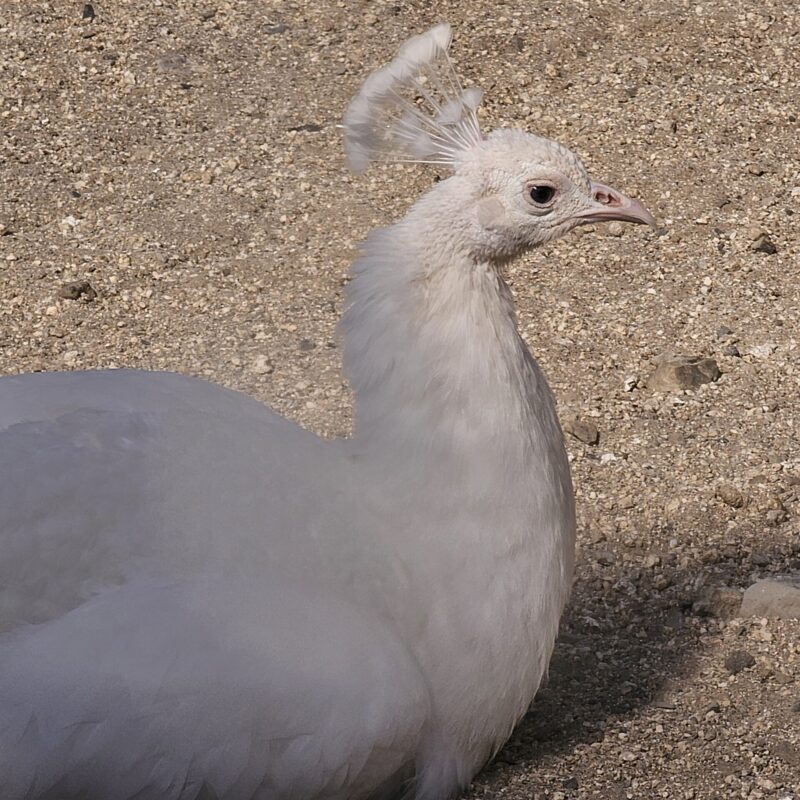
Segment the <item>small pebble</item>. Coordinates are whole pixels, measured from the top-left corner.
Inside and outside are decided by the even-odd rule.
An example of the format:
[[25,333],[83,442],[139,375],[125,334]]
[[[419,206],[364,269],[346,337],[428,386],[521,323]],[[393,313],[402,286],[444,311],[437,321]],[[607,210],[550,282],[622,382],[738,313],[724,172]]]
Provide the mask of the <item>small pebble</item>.
[[253,362],[252,371],[257,374],[271,374],[274,370],[274,366],[270,360],[264,355],[258,355]]
[[745,504],[745,498],[741,491],[729,484],[723,484],[717,487],[716,496],[725,504],[733,508],[742,508]]
[[564,422],[564,431],[585,444],[592,445],[598,445],[600,438],[599,430],[593,423],[577,419],[569,419]]
[[607,231],[610,236],[616,237],[620,237],[624,234],[625,230],[625,226],[620,222],[615,221],[610,223],[607,227]]
[[777,248],[775,244],[768,234],[764,233],[757,238],[751,245],[751,249],[755,252],[770,255],[777,253]]
[[745,650],[733,650],[726,658],[724,663],[725,667],[731,675],[735,675],[742,671],[751,668],[756,664],[754,656]]
[[58,297],[69,300],[77,300],[82,298],[89,302],[93,300],[97,297],[97,293],[88,281],[76,281],[67,283],[61,286],[58,292]]
[[651,390],[662,392],[678,390],[693,389],[703,384],[716,381],[722,376],[717,363],[714,359],[697,356],[675,356],[661,361],[652,375],[648,380],[648,386]]

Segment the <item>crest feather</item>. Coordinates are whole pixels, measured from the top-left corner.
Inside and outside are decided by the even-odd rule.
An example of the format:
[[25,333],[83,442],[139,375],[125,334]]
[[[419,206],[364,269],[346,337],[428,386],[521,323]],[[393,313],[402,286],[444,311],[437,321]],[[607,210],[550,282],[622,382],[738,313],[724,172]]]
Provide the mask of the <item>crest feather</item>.
[[462,153],[482,140],[476,112],[483,93],[474,88],[463,90],[447,55],[452,37],[450,25],[443,23],[407,41],[388,65],[368,76],[357,95],[350,104],[344,117],[345,145],[349,167],[356,172],[364,171],[373,161],[386,161],[440,164],[454,168]]

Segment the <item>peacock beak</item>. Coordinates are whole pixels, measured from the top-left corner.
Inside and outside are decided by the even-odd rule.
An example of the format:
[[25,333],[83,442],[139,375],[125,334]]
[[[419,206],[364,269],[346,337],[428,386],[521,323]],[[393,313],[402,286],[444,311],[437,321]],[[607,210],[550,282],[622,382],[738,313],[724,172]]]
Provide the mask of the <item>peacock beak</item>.
[[628,197],[611,187],[591,180],[591,200],[588,208],[580,211],[575,215],[582,222],[597,222],[617,220],[648,225],[656,228],[656,220],[640,201]]

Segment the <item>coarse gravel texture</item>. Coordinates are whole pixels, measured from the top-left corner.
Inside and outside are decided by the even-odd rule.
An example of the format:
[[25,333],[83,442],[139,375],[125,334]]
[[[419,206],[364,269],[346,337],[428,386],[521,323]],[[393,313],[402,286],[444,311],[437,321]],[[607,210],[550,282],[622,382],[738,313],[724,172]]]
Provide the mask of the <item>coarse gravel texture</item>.
[[[800,621],[736,618],[740,592],[760,576],[800,571],[800,448],[798,442],[800,243],[800,16],[793,0],[685,0],[368,2],[97,1],[94,19],[83,18],[83,1],[3,0],[0,11],[0,373],[121,366],[177,370],[241,389],[325,437],[348,433],[351,409],[335,330],[348,265],[367,231],[397,218],[437,178],[432,168],[380,167],[359,178],[346,174],[337,123],[364,74],[386,62],[404,38],[446,18],[455,25],[454,59],[466,81],[485,89],[482,125],[524,127],[563,142],[582,155],[594,175],[645,201],[662,225],[658,232],[621,224],[582,230],[524,257],[508,269],[522,332],[548,375],[563,416],[586,441],[568,435],[580,517],[577,579],[546,687],[506,748],[475,782],[468,798],[604,798],[800,798]],[[722,376],[690,390],[646,388],[657,363],[671,355],[714,358]]]

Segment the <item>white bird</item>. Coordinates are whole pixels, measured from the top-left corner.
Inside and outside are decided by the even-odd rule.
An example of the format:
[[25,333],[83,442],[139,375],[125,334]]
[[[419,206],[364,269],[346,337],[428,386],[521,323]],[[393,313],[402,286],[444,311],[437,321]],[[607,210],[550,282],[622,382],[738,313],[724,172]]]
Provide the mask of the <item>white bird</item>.
[[103,800],[352,800],[403,797],[429,800],[453,797],[503,744],[534,696],[546,670],[573,572],[574,499],[561,432],[548,384],[519,335],[502,266],[512,257],[590,220],[653,221],[642,205],[589,178],[579,159],[562,145],[514,129],[482,136],[476,114],[480,93],[461,90],[448,59],[450,28],[440,25],[410,40],[388,66],[369,77],[343,119],[350,165],[359,170],[378,159],[436,162],[454,173],[423,196],[400,222],[370,235],[353,269],[343,326],[345,367],[355,392],[356,422],[353,438],[326,443],[242,394],[167,372],[110,371],[4,377],[0,387],[0,798]]

